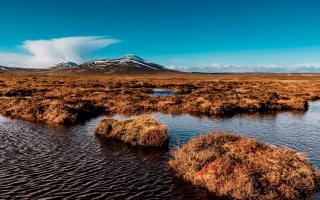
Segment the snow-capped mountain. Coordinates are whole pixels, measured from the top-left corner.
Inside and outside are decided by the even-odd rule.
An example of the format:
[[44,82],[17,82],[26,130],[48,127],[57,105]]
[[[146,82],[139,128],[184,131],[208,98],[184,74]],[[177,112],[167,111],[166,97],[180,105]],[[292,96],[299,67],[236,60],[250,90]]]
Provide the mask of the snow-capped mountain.
[[93,74],[141,74],[164,73],[180,73],[177,71],[169,69],[157,64],[147,61],[137,56],[133,55],[127,55],[121,58],[113,59],[103,59],[91,61],[82,64],[78,64],[74,62],[63,62],[56,65],[52,67],[45,69],[16,68],[10,67],[6,67],[0,66],[0,73],[11,72],[37,72],[42,73],[40,72],[51,73],[70,73]]
[[0,67],[0,72],[4,72],[8,71],[7,67],[1,66]]
[[78,64],[74,62],[68,61],[70,62],[63,62],[56,65],[50,68],[53,69],[65,69],[74,68],[78,67]]
[[172,71],[162,66],[145,60],[137,56],[133,55],[128,55],[121,58],[115,59],[106,59],[96,60],[85,63],[78,66],[77,69],[88,71],[89,70],[93,72],[97,72],[116,73],[138,73],[159,72]]
[[30,69],[22,68],[12,67],[0,66],[0,71],[1,73],[8,72],[21,72],[30,71],[34,71],[34,69]]

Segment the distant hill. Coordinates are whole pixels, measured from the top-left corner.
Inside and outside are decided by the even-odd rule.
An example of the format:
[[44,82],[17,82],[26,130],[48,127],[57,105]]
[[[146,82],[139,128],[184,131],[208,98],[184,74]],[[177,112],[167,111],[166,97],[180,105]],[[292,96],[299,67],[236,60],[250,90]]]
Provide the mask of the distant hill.
[[74,63],[71,64],[70,62],[66,63],[62,63],[50,68],[55,72],[69,72],[84,73],[115,74],[133,74],[156,73],[163,73],[178,72],[173,70],[168,69],[162,66],[145,60],[137,56],[133,55],[128,55],[118,59],[106,59],[96,60],[77,65]]
[[0,74],[2,72],[6,72],[7,71],[6,67],[2,66],[0,66]]
[[50,68],[51,69],[56,70],[67,69],[74,68],[78,67],[78,64],[74,62],[70,62],[72,61],[68,62],[63,62],[56,65]]
[[179,73],[179,71],[172,70],[151,62],[149,62],[137,56],[133,55],[129,55],[116,59],[106,59],[96,60],[88,62],[82,64],[78,64],[74,62],[63,62],[51,67],[46,69],[26,68],[22,68],[8,67],[0,66],[0,73],[11,73],[15,72],[22,73],[37,73],[68,74],[72,73],[77,74],[113,74],[117,75],[126,74],[143,74],[174,73]]
[[47,69],[42,69],[30,68],[26,68],[10,67],[0,66],[0,73],[29,73],[42,72],[46,72],[49,70]]
[[0,72],[9,72],[21,70],[23,68],[16,68],[10,67],[0,66]]

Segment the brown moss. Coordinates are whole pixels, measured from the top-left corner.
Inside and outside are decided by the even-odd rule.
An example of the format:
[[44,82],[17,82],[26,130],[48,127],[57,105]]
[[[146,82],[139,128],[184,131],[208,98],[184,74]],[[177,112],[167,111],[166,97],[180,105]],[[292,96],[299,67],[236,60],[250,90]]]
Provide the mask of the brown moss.
[[116,139],[133,145],[146,146],[160,147],[168,145],[169,137],[166,127],[162,124],[158,122],[154,118],[146,116],[141,116],[143,117],[138,117],[133,119],[121,121],[116,120],[107,118],[102,119],[100,123],[96,126],[96,134],[104,137],[110,139]]
[[177,176],[198,186],[205,187],[211,192],[223,197],[229,197],[235,199],[305,199],[318,189],[320,175],[310,163],[305,155],[286,148],[279,148],[274,146],[262,144],[254,139],[242,137],[228,133],[223,133],[215,132],[207,135],[192,139],[187,143],[173,152],[173,160],[169,160],[169,167]]

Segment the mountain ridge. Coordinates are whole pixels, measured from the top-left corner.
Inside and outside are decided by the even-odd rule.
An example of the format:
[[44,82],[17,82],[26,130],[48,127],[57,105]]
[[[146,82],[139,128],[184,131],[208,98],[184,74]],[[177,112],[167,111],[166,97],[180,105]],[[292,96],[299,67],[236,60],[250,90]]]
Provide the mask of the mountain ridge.
[[95,73],[118,74],[135,74],[152,73],[175,72],[179,71],[172,70],[158,64],[151,62],[145,60],[138,56],[131,54],[124,56],[119,58],[111,59],[102,59],[89,61],[78,65],[68,66],[69,62],[61,63],[50,68],[51,69],[57,72],[67,72],[90,73]]
[[70,61],[66,62],[62,62],[55,65],[49,68],[52,69],[57,69],[72,68],[77,67],[78,65],[77,63]]
[[43,69],[35,68],[24,68],[10,67],[0,66],[0,73],[12,73],[17,72],[26,73],[33,72],[42,73],[40,72],[55,74],[53,73],[62,74],[116,74],[149,74],[156,73],[154,74],[163,73],[183,73],[181,72],[169,69],[163,66],[146,60],[138,56],[131,54],[118,58],[108,59],[101,59],[89,61],[81,64],[78,64],[72,61],[62,62],[48,68]]

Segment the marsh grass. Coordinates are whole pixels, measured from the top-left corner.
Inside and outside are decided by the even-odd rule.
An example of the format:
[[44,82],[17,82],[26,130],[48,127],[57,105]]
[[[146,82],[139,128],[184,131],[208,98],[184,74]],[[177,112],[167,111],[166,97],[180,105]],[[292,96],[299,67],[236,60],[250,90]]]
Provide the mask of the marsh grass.
[[[61,75],[17,74],[0,74],[0,95],[8,98],[0,98],[0,114],[11,117],[26,120],[39,122],[65,124],[73,124],[79,121],[89,119],[102,113],[111,114],[140,114],[148,112],[159,112],[169,114],[188,114],[211,117],[222,117],[245,113],[259,113],[285,111],[305,111],[308,107],[307,101],[320,99],[320,78],[309,76],[301,80],[294,76],[285,78],[294,80],[270,79],[264,76],[253,75],[246,77],[242,75],[194,75],[190,74],[161,76],[112,76],[107,75],[101,76],[71,75],[65,76]],[[163,88],[173,91],[177,96],[150,96],[155,88]]]
[[209,191],[219,196],[235,199],[306,199],[319,189],[320,173],[310,164],[306,155],[287,148],[281,148],[271,145],[265,145],[252,138],[247,138],[229,133],[214,132],[209,134],[192,139],[181,147],[173,151],[173,159],[169,161],[169,166],[176,176],[197,186],[204,187]]
[[123,142],[133,144],[131,145],[146,146],[159,147],[168,146],[169,136],[166,126],[158,121],[152,117],[146,116],[142,116],[136,118],[122,121],[106,118],[102,119],[98,124],[95,131],[97,135],[101,136],[107,139],[112,139],[119,140]]

